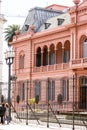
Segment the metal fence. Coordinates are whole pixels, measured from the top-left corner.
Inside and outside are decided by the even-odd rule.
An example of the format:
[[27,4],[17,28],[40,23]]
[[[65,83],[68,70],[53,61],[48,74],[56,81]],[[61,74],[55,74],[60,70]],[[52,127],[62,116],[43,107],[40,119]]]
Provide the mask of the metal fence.
[[[81,94],[85,94],[85,103],[81,101],[81,102],[75,100],[75,92],[78,90],[74,88],[76,86],[77,80],[76,82],[73,76],[72,79],[69,79],[70,85],[67,87],[71,87],[73,88],[69,88],[69,91],[73,90],[72,91],[71,95],[73,96],[68,98],[72,98],[72,100],[70,102],[69,100],[60,102],[60,104],[59,105],[56,98],[56,101],[51,101],[47,98],[46,102],[42,102],[40,101],[37,105],[36,103],[32,104],[29,103],[29,97],[30,89],[29,89],[31,82],[27,81],[27,80],[23,82],[22,80],[22,87],[25,87],[25,99],[21,99],[24,101],[21,101],[17,102],[17,98],[14,96],[16,95],[18,96],[17,92],[18,93],[19,89],[17,90],[15,92],[15,86],[18,86],[18,89],[20,85],[20,82],[11,82],[11,112],[12,122],[19,123],[23,123],[27,125],[32,124],[42,125],[46,125],[48,127],[54,125],[54,126],[63,127],[66,125],[68,127],[69,127],[74,130],[78,129],[83,130],[87,130],[87,103],[86,105],[87,99],[87,93],[85,93],[86,87],[85,85],[82,90],[82,86],[81,85],[79,93],[80,92],[83,99],[84,99],[84,96]],[[3,92],[4,98],[5,96],[4,101],[7,102],[8,94],[8,83],[1,83],[0,85]],[[48,79],[44,80],[46,87],[50,86],[47,84],[49,83]],[[55,79],[57,85],[57,81],[60,81],[60,79]],[[35,82],[36,81],[32,81],[33,86]],[[40,81],[43,82],[43,80]],[[23,84],[24,82],[25,84],[25,85]]]

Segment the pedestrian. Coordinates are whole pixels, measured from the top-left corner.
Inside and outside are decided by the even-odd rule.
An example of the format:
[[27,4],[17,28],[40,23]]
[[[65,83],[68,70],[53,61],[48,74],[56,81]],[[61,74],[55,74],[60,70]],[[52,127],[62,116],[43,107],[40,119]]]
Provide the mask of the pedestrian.
[[3,102],[2,105],[0,108],[0,114],[1,120],[1,124],[4,124],[5,120],[5,114],[6,110],[5,105]]
[[8,103],[5,104],[6,108],[5,117],[5,121],[8,125],[10,121],[9,115],[9,111],[10,107]]

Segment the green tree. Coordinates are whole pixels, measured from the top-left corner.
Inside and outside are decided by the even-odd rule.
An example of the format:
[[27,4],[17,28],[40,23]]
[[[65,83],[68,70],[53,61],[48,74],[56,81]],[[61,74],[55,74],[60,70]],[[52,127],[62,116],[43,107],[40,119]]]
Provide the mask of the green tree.
[[7,29],[6,27],[4,32],[6,35],[5,34],[5,39],[8,43],[8,47],[9,45],[10,47],[9,42],[12,42],[14,34],[15,35],[17,34],[15,32],[20,29],[20,26],[18,25],[12,24],[14,25],[8,25]]

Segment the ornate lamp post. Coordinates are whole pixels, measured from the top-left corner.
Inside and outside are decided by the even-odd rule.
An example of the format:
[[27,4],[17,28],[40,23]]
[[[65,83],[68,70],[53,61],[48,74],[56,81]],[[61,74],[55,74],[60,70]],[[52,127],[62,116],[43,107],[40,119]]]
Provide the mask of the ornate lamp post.
[[[13,64],[13,60],[15,56],[15,51],[14,50],[10,50],[5,52],[5,57],[6,63],[8,66],[8,103],[11,108],[11,65]],[[11,121],[11,109],[9,107],[9,118]]]

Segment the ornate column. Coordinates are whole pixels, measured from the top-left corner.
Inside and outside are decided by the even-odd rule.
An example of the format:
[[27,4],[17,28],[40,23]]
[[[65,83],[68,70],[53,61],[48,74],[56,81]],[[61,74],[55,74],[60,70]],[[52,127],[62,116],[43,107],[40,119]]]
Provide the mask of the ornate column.
[[64,46],[62,46],[62,63],[64,63]]
[[57,49],[55,47],[55,64],[57,63],[56,59],[57,61],[56,56]]
[[73,0],[74,4],[76,5],[75,14],[75,58],[79,58],[78,57],[79,48],[78,50],[79,47],[77,46],[78,44],[78,32],[77,27],[78,19],[77,15],[78,17],[78,5],[80,2],[80,0]]
[[49,54],[50,50],[48,50],[48,66],[49,64]]
[[43,50],[41,50],[41,66],[43,66]]

